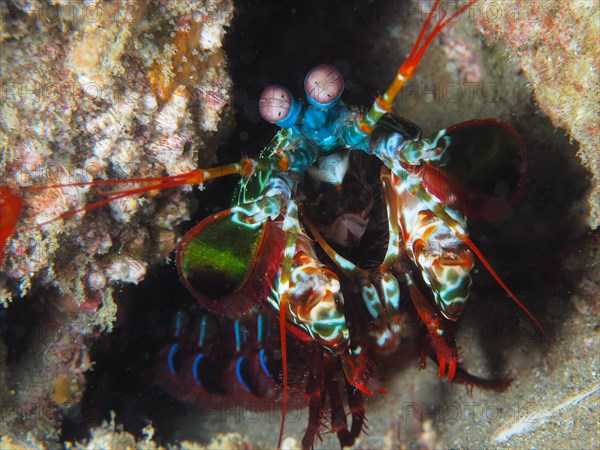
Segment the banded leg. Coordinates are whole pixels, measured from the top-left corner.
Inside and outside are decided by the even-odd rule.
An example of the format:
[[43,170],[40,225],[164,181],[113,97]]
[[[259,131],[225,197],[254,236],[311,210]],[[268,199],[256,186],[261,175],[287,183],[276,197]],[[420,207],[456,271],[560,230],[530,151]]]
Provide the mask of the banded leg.
[[[529,317],[543,334],[547,341],[551,342],[550,337],[537,319],[525,306],[503,281],[493,268],[481,251],[469,237],[463,220],[457,217],[457,213],[452,214],[451,210],[426,191],[422,184],[414,184],[409,187],[412,194],[427,206],[428,210],[449,230],[454,241],[459,240],[462,244],[459,258],[452,257],[447,263],[458,271],[463,273],[462,278],[465,279],[474,264],[473,257],[470,253],[475,254],[479,260],[504,291]],[[468,284],[464,281],[458,280],[463,287],[447,290],[448,298],[439,297],[445,306],[450,306],[444,312],[450,318],[455,318],[457,313],[451,309],[456,308],[460,314],[465,300],[460,301],[460,297],[453,294],[464,292],[468,297],[468,289],[470,285],[470,276]],[[448,282],[456,283],[456,276],[446,277]],[[458,249],[461,245],[454,243],[454,247]],[[454,256],[458,256],[456,250]],[[466,269],[467,275],[464,275]]]
[[302,220],[320,246],[341,271],[349,277],[357,282],[361,289],[361,293],[366,307],[372,318],[379,324],[383,323],[385,316],[385,312],[376,289],[370,281],[368,272],[360,268],[350,261],[338,254],[327,242],[307,215],[302,208]]
[[[333,250],[320,233],[307,215],[303,213],[301,218],[315,239],[333,262],[337,265],[341,272],[355,281],[360,288],[361,295],[365,306],[372,319],[375,329],[361,334],[366,339],[375,339],[374,344],[368,346],[383,354],[388,354],[392,352],[398,347],[400,340],[400,330],[393,321],[390,321],[386,306],[396,304],[397,300],[388,298],[389,289],[382,282],[382,296],[371,282],[368,272],[360,268]],[[362,349],[361,345],[355,341],[349,352],[341,354],[342,366],[348,382],[367,395],[371,395],[373,391],[367,387],[367,383],[372,380],[373,361]],[[360,324],[353,325],[359,329]]]
[[[399,288],[394,276],[382,270],[381,287],[381,295],[371,281],[369,273],[337,253],[327,242],[308,216],[301,209],[303,222],[307,227],[315,239],[328,256],[344,274],[355,281],[360,288],[362,298],[365,306],[374,323],[381,331],[379,346],[385,352],[390,353],[397,345],[395,337],[398,333],[387,328],[390,314],[397,314],[399,301]],[[388,258],[388,264],[392,264],[394,251],[389,251],[393,254]]]
[[[339,280],[334,272],[318,260],[312,244],[307,236],[302,232],[298,236],[294,255],[292,261],[287,300],[286,320],[288,329],[304,340],[315,341],[334,354],[339,354],[345,352],[348,346],[349,332],[344,313],[344,301]],[[280,299],[272,296],[269,300],[276,310],[280,310]]]
[[400,291],[398,280],[391,272],[393,268],[397,265],[400,254],[400,247],[402,239],[402,233],[398,221],[400,214],[399,209],[398,200],[393,191],[392,182],[390,178],[390,171],[382,165],[380,177],[383,186],[388,220],[388,246],[386,254],[380,267],[381,281],[381,289],[385,293],[386,303],[386,308],[392,320],[399,315]]
[[280,448],[283,436],[287,409],[288,395],[288,376],[287,353],[286,330],[286,316],[288,307],[289,287],[292,260],[295,253],[297,237],[300,230],[299,224],[297,218],[297,207],[293,201],[289,200],[283,225],[283,230],[286,235],[286,240],[279,284],[277,288],[279,303],[279,314],[280,336],[282,359],[282,379],[283,383],[282,406],[282,416],[277,447]]
[[[405,275],[409,290],[409,294],[421,321],[425,326],[427,330],[433,350],[435,353],[439,368],[438,376],[441,378],[446,374],[446,368],[448,368],[447,375],[448,379],[452,381],[455,375],[458,362],[458,357],[455,344],[453,338],[447,336],[446,331],[443,326],[443,318],[424,296],[414,282],[410,274],[406,273]],[[424,365],[424,359],[421,364]]]
[[363,137],[370,135],[379,121],[386,113],[391,111],[394,102],[396,97],[406,82],[413,77],[415,71],[428,47],[443,28],[470,7],[477,0],[470,0],[463,6],[455,11],[451,16],[447,16],[445,10],[439,20],[434,26],[430,33],[426,35],[427,30],[440,4],[440,0],[436,0],[428,16],[421,29],[418,37],[414,44],[410,54],[407,59],[399,69],[396,76],[383,95],[376,98],[368,114],[361,117],[354,126],[352,131],[358,141]]
[[348,403],[352,417],[351,427],[349,429],[339,388],[339,381],[336,377],[337,367],[332,359],[320,349],[316,348],[317,353],[313,361],[306,393],[310,396],[309,419],[309,424],[302,443],[304,448],[312,448],[318,433],[319,426],[323,421],[323,406],[328,395],[331,415],[331,431],[336,433],[341,446],[346,447],[352,446],[363,429],[365,420],[364,411],[364,405],[360,392],[345,380],[343,384],[347,387]]
[[[338,439],[342,447],[351,447],[366,426],[365,421],[366,421],[362,393],[344,379],[351,418],[351,425],[349,429],[347,426],[346,417],[337,388],[337,384],[332,387],[337,396],[335,402],[333,394],[331,395],[332,411],[336,408],[338,414],[344,414],[339,423],[343,423],[343,428],[337,430]],[[337,406],[334,403],[339,402]]]
[[286,238],[286,243],[277,290],[270,296],[269,301],[279,312],[280,334],[282,354],[283,378],[282,421],[280,430],[279,445],[283,434],[283,427],[287,405],[287,357],[286,330],[292,331],[301,339],[307,335],[312,339],[335,354],[346,352],[348,347],[349,333],[343,310],[343,298],[341,294],[339,281],[334,273],[318,262],[315,253],[299,224],[297,205],[289,199],[282,227]]
[[313,345],[311,362],[309,370],[309,375],[305,393],[309,398],[309,415],[307,428],[302,440],[302,449],[313,449],[316,438],[320,439],[319,431],[322,427],[323,417],[323,406],[325,400],[323,390],[324,369],[325,359],[329,358],[319,346]]
[[335,376],[334,368],[330,365],[326,368],[325,381],[330,401],[331,423],[331,431],[335,432],[342,448],[351,446],[354,442],[354,438],[349,431],[345,412],[339,388],[338,380]]
[[422,355],[421,365],[425,368],[425,359],[427,355],[438,364],[439,370],[438,374],[441,379],[447,371],[448,380],[456,383],[463,384],[469,387],[475,386],[487,390],[502,392],[510,385],[511,379],[506,377],[495,379],[486,379],[472,375],[459,365],[457,352],[454,338],[443,325],[444,320],[430,304],[413,281],[410,275],[406,274],[411,299],[421,319],[427,330],[428,343]]
[[243,158],[240,162],[206,169],[195,169],[189,172],[177,175],[141,178],[135,178],[112,180],[100,180],[62,184],[54,184],[22,188],[24,192],[71,187],[132,185],[143,184],[143,186],[109,192],[99,191],[99,194],[107,198],[92,203],[80,208],[66,212],[54,218],[37,224],[39,226],[44,225],[60,219],[67,219],[80,213],[101,207],[116,200],[153,191],[188,185],[196,185],[202,188],[203,184],[207,181],[231,175],[240,175],[247,178],[260,171],[287,171],[288,161],[285,156],[254,159]]
[[444,316],[451,320],[456,320],[464,308],[471,284],[470,272],[474,263],[473,255],[468,247],[457,235],[457,230],[464,231],[464,220],[453,219],[433,197],[426,201],[411,192],[411,185],[392,173],[383,178],[388,205],[396,205],[394,211],[390,212],[390,221],[398,223],[402,234],[403,244],[407,254],[420,271],[426,284],[431,288],[437,306]]
[[352,424],[350,430],[350,436],[354,441],[360,435],[363,430],[367,428],[364,406],[364,401],[361,392],[349,383],[346,381],[346,387],[350,412],[352,416]]

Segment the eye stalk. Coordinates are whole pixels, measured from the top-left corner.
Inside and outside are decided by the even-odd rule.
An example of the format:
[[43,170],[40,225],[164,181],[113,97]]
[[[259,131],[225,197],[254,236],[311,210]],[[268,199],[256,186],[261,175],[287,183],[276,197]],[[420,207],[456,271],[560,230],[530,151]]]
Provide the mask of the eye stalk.
[[327,64],[320,64],[309,71],[305,79],[305,91],[309,102],[313,105],[318,107],[327,109],[337,104],[344,89],[344,80],[342,74],[334,66]]
[[288,128],[294,125],[301,109],[300,102],[294,99],[290,93],[285,87],[278,85],[270,85],[262,93],[259,100],[259,110],[262,117],[266,121],[277,125],[283,128]]

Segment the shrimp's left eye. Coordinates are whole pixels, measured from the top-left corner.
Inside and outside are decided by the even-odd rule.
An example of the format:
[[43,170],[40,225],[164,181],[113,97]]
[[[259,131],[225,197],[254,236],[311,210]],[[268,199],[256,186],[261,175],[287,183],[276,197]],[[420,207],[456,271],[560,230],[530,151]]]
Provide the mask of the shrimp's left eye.
[[271,85],[264,90],[260,96],[259,105],[260,113],[264,120],[271,123],[276,123],[285,119],[289,114],[292,107],[292,97],[288,90],[282,86],[278,85]]
[[342,74],[334,66],[327,64],[320,64],[309,71],[305,80],[305,90],[308,100],[317,104],[317,106],[331,106],[336,103],[344,89],[344,80]]

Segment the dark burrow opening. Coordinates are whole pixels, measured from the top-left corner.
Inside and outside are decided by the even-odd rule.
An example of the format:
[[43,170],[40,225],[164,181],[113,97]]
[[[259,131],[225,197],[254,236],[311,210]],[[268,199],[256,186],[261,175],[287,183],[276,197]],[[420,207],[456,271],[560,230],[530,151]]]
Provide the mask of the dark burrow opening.
[[[398,1],[336,1],[326,2],[310,0],[300,2],[278,1],[236,1],[237,12],[225,43],[234,86],[235,127],[218,153],[219,163],[238,161],[241,155],[256,156],[276,132],[275,127],[260,120],[257,104],[260,91],[270,83],[283,84],[298,96],[303,96],[302,85],[306,72],[318,63],[329,62],[339,67],[346,79],[345,103],[367,106],[391,78],[389,59],[384,59],[377,42],[378,33],[389,25],[389,16],[403,4]],[[544,293],[551,289],[565,291],[570,287],[560,278],[560,261],[569,243],[585,230],[585,207],[580,206],[589,185],[587,174],[576,161],[576,148],[562,132],[556,130],[532,103],[527,108],[530,114],[522,114],[512,124],[522,137],[528,149],[529,167],[529,186],[524,199],[512,216],[502,222],[473,224],[470,228],[473,237],[505,280],[552,333],[560,314],[569,313],[569,304],[546,304]],[[88,373],[86,390],[81,405],[65,414],[62,437],[65,442],[89,438],[89,429],[109,419],[111,410],[126,430],[140,436],[142,428],[151,422],[156,431],[156,439],[163,443],[188,437],[180,428],[188,412],[195,408],[170,397],[156,383],[156,355],[172,334],[177,311],[195,311],[194,300],[180,282],[174,263],[156,267],[138,287],[123,287],[118,295],[119,313],[114,332],[100,338],[92,347],[93,370]],[[481,269],[474,277],[473,300],[466,314],[470,323],[477,323],[480,332],[490,324],[528,321],[508,300],[497,301],[504,296],[496,283]],[[186,225],[191,228],[197,221],[228,206],[237,182],[234,178],[207,183],[206,190],[197,194],[198,214]],[[32,317],[35,306],[13,307],[5,313],[4,340],[10,350],[9,362],[27,349],[27,344],[14,331]],[[499,332],[488,344],[491,359],[499,355],[499,348],[506,343],[506,336]],[[196,430],[194,436],[209,440],[210,436]],[[408,117],[426,128],[415,117]],[[497,369],[502,372],[501,357]]]

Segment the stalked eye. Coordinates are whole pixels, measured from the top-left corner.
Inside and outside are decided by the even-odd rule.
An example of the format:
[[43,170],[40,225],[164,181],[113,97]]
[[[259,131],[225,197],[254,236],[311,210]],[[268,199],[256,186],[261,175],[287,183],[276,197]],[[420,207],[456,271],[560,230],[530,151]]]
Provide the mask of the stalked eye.
[[287,89],[279,85],[273,85],[266,88],[261,94],[259,102],[259,108],[262,118],[268,122],[272,123],[276,123],[286,118],[292,108],[293,101],[291,95]]
[[325,106],[338,100],[344,88],[344,81],[342,76],[338,69],[331,65],[327,64],[320,64],[309,71],[305,80],[305,89],[308,99],[313,101],[321,105]]

